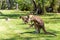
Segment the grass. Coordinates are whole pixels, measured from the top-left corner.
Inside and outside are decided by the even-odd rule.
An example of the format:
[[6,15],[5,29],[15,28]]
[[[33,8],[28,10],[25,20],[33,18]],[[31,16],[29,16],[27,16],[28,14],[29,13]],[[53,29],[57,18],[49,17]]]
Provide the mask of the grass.
[[[60,14],[48,13],[44,15],[40,16],[44,21],[47,32],[48,31],[56,34],[58,36],[48,35],[44,34],[44,33],[41,29],[41,33],[39,34],[34,34],[33,32],[35,31],[34,28],[26,29],[27,28],[30,26],[28,24],[24,24],[22,20],[17,17],[24,15],[29,15],[26,13],[30,13],[28,12],[24,12],[13,10],[0,10],[0,40],[60,40]],[[8,17],[11,19],[8,21],[6,21],[5,18]]]

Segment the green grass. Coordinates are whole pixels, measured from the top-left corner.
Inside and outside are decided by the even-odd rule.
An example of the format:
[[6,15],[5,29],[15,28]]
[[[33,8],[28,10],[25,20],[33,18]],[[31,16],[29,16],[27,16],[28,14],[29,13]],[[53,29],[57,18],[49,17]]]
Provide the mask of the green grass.
[[[44,21],[47,32],[48,31],[56,34],[58,36],[48,35],[44,34],[44,33],[41,29],[41,33],[39,34],[34,34],[33,32],[35,31],[34,28],[26,29],[27,28],[30,26],[28,24],[24,24],[22,20],[17,17],[24,15],[29,15],[26,13],[30,13],[28,12],[24,12],[13,10],[0,10],[0,40],[60,40],[60,14],[48,13],[44,15],[40,16]],[[5,18],[8,17],[11,19],[8,21],[6,21]]]

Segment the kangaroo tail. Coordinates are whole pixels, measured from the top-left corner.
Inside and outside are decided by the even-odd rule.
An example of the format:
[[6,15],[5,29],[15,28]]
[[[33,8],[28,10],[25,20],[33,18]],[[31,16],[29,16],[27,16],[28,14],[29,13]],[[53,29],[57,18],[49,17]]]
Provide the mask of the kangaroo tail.
[[50,34],[56,36],[58,36],[56,34],[48,32],[46,32],[46,34]]

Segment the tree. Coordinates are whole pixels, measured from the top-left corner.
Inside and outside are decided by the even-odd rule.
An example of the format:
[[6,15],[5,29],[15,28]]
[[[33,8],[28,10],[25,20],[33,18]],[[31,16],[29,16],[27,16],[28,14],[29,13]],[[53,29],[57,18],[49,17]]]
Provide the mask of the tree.
[[60,6],[59,4],[58,12],[60,13]]
[[45,7],[45,0],[42,0],[42,14],[44,14],[46,12]]
[[2,4],[1,9],[5,9],[5,4],[4,6],[5,2],[6,1],[2,1]]
[[0,10],[2,5],[2,0],[0,0]]
[[19,6],[19,9],[22,11],[28,11],[32,10],[32,5],[30,1],[32,0],[17,0],[19,1],[16,0]]
[[58,0],[58,9],[57,9],[60,14],[60,0]]
[[[36,13],[36,14],[44,14],[45,13],[45,8],[44,8],[44,0],[42,0],[42,3],[40,3],[40,0],[38,0],[38,3],[36,4],[35,0],[32,0],[34,6],[34,10],[33,11],[34,13]],[[41,4],[42,4],[42,5]],[[42,6],[42,7],[41,7]]]
[[57,1],[58,0],[50,0],[51,2],[50,1],[50,5],[51,6],[47,7],[47,11],[50,12],[57,12],[56,8],[57,9],[56,5]]
[[34,7],[33,12],[34,13],[35,13],[37,9],[37,5],[35,1],[36,0],[31,0],[33,4]]
[[14,4],[14,0],[6,0],[8,9],[12,9],[12,8]]
[[5,9],[6,8],[5,4],[6,6],[6,0],[0,0],[0,9]]

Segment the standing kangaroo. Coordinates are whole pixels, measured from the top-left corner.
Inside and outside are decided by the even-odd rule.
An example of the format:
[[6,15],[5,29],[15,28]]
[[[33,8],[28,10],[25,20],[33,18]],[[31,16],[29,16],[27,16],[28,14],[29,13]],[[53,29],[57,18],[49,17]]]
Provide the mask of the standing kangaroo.
[[26,16],[22,16],[18,17],[21,18],[25,24],[28,23],[28,17]]
[[52,33],[46,31],[43,20],[38,16],[34,15],[30,15],[28,16],[29,20],[29,21],[34,22],[34,23],[29,26],[32,27],[34,25],[36,32],[36,33],[40,33],[40,29],[42,29],[43,30],[45,34],[49,34],[56,35]]

